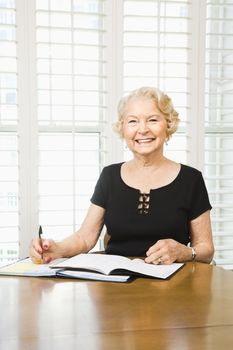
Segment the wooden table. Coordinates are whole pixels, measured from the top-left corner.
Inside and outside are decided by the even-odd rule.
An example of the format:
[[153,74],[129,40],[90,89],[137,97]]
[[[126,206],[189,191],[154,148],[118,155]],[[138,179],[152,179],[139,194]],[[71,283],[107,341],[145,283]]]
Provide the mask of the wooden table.
[[0,308],[1,312],[0,331],[0,350],[6,350],[74,350],[106,350],[132,350],[136,349],[145,350],[149,349],[170,350],[209,350],[232,349],[233,345],[233,272],[224,270],[219,267],[197,263],[188,263],[169,280],[139,279],[127,284],[104,282],[90,282],[67,279],[34,278],[18,277],[0,277]]

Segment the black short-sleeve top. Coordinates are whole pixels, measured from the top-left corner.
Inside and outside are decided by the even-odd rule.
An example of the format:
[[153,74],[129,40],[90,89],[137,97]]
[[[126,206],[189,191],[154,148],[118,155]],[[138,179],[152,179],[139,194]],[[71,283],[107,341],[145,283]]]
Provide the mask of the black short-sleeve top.
[[105,208],[105,212],[104,223],[110,236],[110,239],[106,248],[106,253],[123,255],[128,256],[144,256],[147,250],[160,239],[171,238],[183,244],[188,244],[190,241],[189,222],[211,208],[207,191],[202,174],[196,169],[186,165],[181,164],[180,170],[176,178],[169,184],[156,189],[151,189],[146,198],[145,211],[139,210],[142,199],[142,195],[139,190],[129,186],[121,179],[121,167],[123,163],[118,163],[107,166],[103,168],[91,199],[92,203]]

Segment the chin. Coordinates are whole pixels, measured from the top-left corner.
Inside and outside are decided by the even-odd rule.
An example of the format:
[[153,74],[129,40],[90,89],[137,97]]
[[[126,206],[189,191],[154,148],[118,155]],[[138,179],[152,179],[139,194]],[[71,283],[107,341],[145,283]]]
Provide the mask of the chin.
[[157,151],[155,150],[142,150],[138,151],[139,150],[133,152],[133,153],[144,156],[150,156],[150,155],[155,153]]

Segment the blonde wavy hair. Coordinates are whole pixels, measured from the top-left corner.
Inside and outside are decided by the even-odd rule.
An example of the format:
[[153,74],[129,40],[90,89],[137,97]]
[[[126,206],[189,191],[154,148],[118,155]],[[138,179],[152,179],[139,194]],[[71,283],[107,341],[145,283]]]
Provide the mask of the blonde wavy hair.
[[164,116],[167,122],[167,140],[169,140],[172,134],[177,130],[179,122],[179,116],[178,112],[174,109],[173,104],[171,98],[158,89],[151,87],[141,87],[141,88],[134,90],[127,95],[122,97],[119,102],[117,110],[118,112],[118,118],[117,122],[113,126],[115,131],[123,138],[123,121],[125,114],[128,102],[133,99],[143,98],[152,100],[155,102],[156,106],[159,110]]

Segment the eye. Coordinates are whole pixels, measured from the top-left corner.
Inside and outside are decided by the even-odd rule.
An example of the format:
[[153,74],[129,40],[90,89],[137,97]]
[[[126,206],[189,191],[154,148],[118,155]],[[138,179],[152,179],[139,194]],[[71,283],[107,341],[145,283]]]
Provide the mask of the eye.
[[149,121],[151,123],[155,123],[159,120],[156,118],[150,118]]
[[137,120],[135,119],[129,119],[128,122],[130,124],[136,124],[137,122]]

